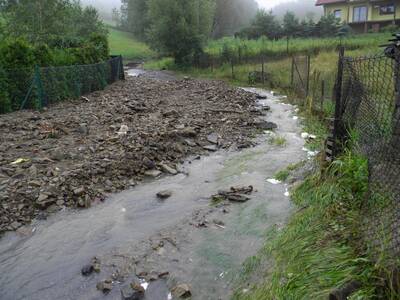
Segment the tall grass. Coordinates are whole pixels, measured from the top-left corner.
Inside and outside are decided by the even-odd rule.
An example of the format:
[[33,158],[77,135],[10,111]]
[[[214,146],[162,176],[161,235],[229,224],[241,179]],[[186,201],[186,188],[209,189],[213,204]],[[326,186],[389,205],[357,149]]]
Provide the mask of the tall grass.
[[[361,288],[348,299],[370,299],[375,298],[379,295],[386,299],[393,299],[393,291],[387,290],[382,292],[382,287],[377,279],[383,270],[368,257],[357,251],[352,242],[357,241],[355,237],[359,234],[359,225],[362,218],[360,204],[363,200],[368,187],[368,173],[367,160],[363,157],[348,151],[328,169],[327,173],[316,174],[311,176],[300,186],[294,192],[293,199],[299,210],[292,218],[284,230],[278,230],[267,238],[265,248],[261,250],[259,254],[250,260],[259,262],[250,267],[246,264],[243,270],[249,278],[258,275],[264,279],[249,290],[239,288],[234,298],[238,300],[249,299],[253,300],[276,299],[328,299],[328,295],[334,290],[351,281],[361,282]],[[267,265],[263,260],[271,260],[271,256],[275,266],[271,269],[262,269]]]
[[[277,40],[269,40],[265,38],[261,38],[256,40],[247,40],[228,37],[222,39],[210,41],[205,51],[213,56],[220,56],[225,49],[229,49],[234,52],[238,53],[240,48],[241,55],[248,56],[255,56],[260,54],[264,54],[268,57],[301,54],[317,54],[323,51],[335,51],[341,44],[348,50],[356,50],[368,48],[373,48],[377,49],[379,45],[386,43],[390,36],[390,34],[384,33],[377,33],[375,34],[367,34],[348,37],[340,39],[341,38],[297,38],[289,40],[289,48],[287,46],[287,40],[283,39]],[[287,49],[290,49],[288,54]]]

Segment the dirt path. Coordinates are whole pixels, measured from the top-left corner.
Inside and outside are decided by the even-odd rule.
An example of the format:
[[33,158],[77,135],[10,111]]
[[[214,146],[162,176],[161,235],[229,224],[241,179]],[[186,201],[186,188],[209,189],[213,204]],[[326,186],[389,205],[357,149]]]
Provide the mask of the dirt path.
[[[65,211],[53,215],[46,221],[38,221],[16,234],[8,234],[0,240],[0,268],[3,274],[0,278],[0,299],[121,299],[121,289],[141,275],[141,283],[152,281],[148,287],[145,299],[157,300],[167,299],[171,288],[178,284],[185,283],[191,286],[192,299],[227,299],[233,289],[238,270],[245,259],[254,254],[261,247],[263,233],[269,228],[283,223],[291,211],[289,199],[285,194],[287,188],[282,184],[275,185],[268,182],[278,171],[305,158],[302,148],[304,143],[300,136],[297,121],[292,118],[292,107],[279,103],[278,99],[267,93],[256,91],[269,97],[258,105],[269,105],[272,111],[263,117],[279,125],[274,133],[287,143],[283,146],[271,144],[269,134],[260,135],[255,141],[259,145],[238,152],[234,147],[227,147],[202,158],[193,157],[178,167],[180,174],[142,183],[127,191],[113,195],[109,201],[87,210],[73,212]],[[241,204],[234,203],[210,207],[210,196],[236,185],[255,187],[249,201]],[[81,268],[90,262],[93,256],[99,257],[101,272],[85,277],[81,277]],[[113,280],[111,293],[104,295],[96,289],[96,283],[106,279]],[[173,192],[170,198],[160,201],[155,194],[164,190]],[[224,136],[224,141],[236,140],[235,135],[239,133],[231,128]],[[224,129],[212,124],[213,130],[217,131]]]

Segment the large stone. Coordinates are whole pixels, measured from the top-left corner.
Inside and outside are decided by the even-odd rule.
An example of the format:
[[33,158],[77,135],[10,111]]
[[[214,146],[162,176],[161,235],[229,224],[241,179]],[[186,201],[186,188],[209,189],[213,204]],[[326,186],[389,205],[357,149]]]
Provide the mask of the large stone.
[[171,167],[166,164],[160,164],[161,169],[166,173],[173,175],[174,175],[178,174],[177,170]]
[[203,146],[203,150],[204,149],[211,152],[216,152],[218,149],[219,148],[215,145],[205,145],[207,146]]
[[208,141],[213,144],[218,144],[219,138],[218,134],[214,133],[212,133],[208,135],[207,138]]
[[157,193],[157,197],[161,199],[166,199],[172,196],[172,191],[168,190],[163,190],[165,191],[161,191]]
[[155,169],[153,170],[149,170],[144,173],[146,176],[155,178],[161,175],[163,173],[160,171]]
[[113,287],[111,278],[106,280],[102,281],[98,283],[97,284],[96,286],[98,290],[99,290],[106,294],[107,293],[109,293],[112,289]]
[[179,298],[187,298],[191,297],[191,287],[187,284],[180,284],[172,288],[171,292],[174,297]]

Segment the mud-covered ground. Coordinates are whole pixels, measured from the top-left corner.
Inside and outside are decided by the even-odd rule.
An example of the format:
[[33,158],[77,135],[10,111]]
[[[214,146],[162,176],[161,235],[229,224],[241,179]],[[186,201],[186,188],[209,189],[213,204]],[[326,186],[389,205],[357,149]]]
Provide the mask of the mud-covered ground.
[[249,146],[256,128],[266,129],[267,125],[255,121],[260,113],[254,108],[255,95],[219,82],[189,80],[163,81],[141,78],[131,78],[108,87],[105,91],[95,93],[74,101],[60,103],[42,112],[24,111],[0,116],[0,233],[10,230],[16,230],[36,217],[45,218],[47,214],[68,207],[88,207],[94,203],[104,201],[106,194],[129,188],[147,177],[151,178],[179,172],[176,165],[186,157],[230,147],[244,148]]

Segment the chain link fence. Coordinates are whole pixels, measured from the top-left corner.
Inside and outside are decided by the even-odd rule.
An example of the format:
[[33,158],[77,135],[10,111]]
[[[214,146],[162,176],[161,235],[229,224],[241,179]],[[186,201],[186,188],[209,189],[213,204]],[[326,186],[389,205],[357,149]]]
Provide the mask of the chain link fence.
[[2,113],[24,109],[40,109],[49,105],[66,99],[77,98],[88,93],[104,89],[108,85],[118,80],[124,80],[124,74],[122,56],[114,56],[107,61],[90,65],[77,65],[58,67],[46,67],[30,69],[12,69],[2,70],[0,79],[3,83],[0,95],[0,113]]
[[369,171],[368,193],[362,208],[362,223],[364,235],[364,241],[368,251],[377,258],[385,255],[386,261],[395,261],[400,251],[400,135],[400,52],[396,51],[395,55],[391,57],[383,54],[367,57],[352,58],[343,56],[344,51],[341,50],[338,75],[334,135],[337,146],[344,145],[349,138],[355,141],[356,150],[367,158]]

